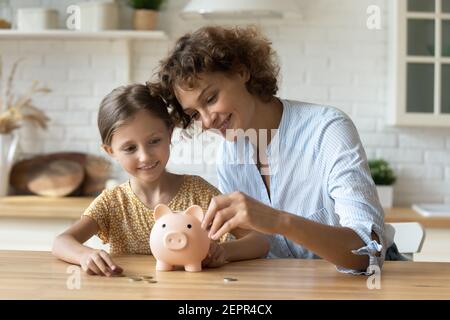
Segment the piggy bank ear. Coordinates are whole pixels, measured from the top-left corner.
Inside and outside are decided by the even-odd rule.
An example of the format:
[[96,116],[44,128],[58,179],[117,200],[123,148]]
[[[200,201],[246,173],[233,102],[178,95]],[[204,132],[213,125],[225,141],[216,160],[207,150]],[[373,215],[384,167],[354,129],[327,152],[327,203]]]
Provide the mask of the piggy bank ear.
[[153,215],[155,220],[157,220],[163,216],[167,214],[169,214],[173,213],[172,211],[167,205],[163,204],[159,204],[155,207]]
[[184,212],[187,216],[188,215],[192,216],[196,218],[201,222],[202,222],[204,214],[203,215],[203,210],[200,206],[196,205],[192,205]]

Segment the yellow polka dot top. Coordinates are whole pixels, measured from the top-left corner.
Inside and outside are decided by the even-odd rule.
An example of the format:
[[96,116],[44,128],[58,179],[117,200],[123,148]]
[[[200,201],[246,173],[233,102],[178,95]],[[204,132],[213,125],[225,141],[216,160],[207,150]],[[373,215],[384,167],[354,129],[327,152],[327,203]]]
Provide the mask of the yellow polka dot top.
[[[105,243],[110,243],[110,254],[151,254],[149,242],[150,231],[154,224],[153,209],[149,208],[133,193],[129,181],[110,189],[105,189],[90,205],[83,214],[90,217],[96,221],[99,227],[98,236]],[[206,211],[212,198],[220,193],[217,189],[199,176],[184,175],[183,181],[180,189],[174,197],[167,205],[174,211],[182,211],[195,204],[201,206],[206,213]]]

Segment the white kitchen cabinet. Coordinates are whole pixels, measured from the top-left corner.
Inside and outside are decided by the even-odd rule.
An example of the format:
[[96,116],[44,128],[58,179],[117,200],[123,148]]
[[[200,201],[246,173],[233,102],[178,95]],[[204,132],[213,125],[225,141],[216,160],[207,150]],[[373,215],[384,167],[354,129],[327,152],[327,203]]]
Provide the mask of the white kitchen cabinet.
[[[77,220],[70,219],[62,219],[22,218],[0,217],[0,250],[21,250],[44,251],[51,251],[54,238]],[[109,252],[109,245],[104,245],[100,239],[96,236],[94,236],[84,244],[93,248],[103,249]]]
[[422,249],[420,253],[414,254],[414,261],[442,262],[450,262],[450,229],[425,229],[425,240],[423,244]]
[[[13,196],[9,197],[0,197],[0,250],[26,250],[51,251],[54,238],[79,219],[82,213],[88,206],[94,198],[75,197],[59,198],[52,198],[33,196]],[[104,245],[98,237],[94,236],[84,244],[91,247],[102,249],[109,251],[109,245]]]
[[433,126],[450,127],[450,0],[398,0],[391,3],[394,6],[392,43],[393,53],[392,58],[392,78],[394,82],[392,88],[392,105],[389,122],[395,125],[420,126]]

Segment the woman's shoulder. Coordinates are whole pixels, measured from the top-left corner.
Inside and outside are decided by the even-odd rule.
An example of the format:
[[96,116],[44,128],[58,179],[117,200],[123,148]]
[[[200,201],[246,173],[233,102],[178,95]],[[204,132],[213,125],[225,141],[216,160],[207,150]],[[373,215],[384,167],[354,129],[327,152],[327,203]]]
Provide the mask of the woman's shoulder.
[[283,104],[283,112],[286,112],[289,119],[297,117],[306,121],[310,121],[312,117],[319,121],[324,119],[324,117],[328,119],[337,118],[347,118],[348,116],[345,112],[336,107],[332,106],[319,104],[300,101],[285,99],[280,99]]

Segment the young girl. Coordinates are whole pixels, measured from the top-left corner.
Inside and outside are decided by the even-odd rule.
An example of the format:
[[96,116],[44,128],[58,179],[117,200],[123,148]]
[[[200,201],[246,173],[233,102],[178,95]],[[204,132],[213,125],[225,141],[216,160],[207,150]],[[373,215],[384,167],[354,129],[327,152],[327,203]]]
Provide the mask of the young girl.
[[[109,276],[123,271],[106,251],[92,249],[82,244],[96,233],[104,243],[110,243],[110,254],[150,254],[149,235],[154,222],[152,209],[159,203],[167,204],[173,211],[181,211],[194,204],[199,205],[206,211],[212,198],[219,195],[219,191],[199,176],[177,175],[164,170],[169,158],[171,137],[173,127],[171,118],[162,99],[151,95],[147,87],[143,85],[135,84],[117,88],[104,98],[101,104],[98,116],[98,125],[104,149],[111,157],[117,161],[130,176],[129,181],[111,189],[104,190],[93,202],[78,221],[55,239],[53,247],[53,254],[64,261],[80,265],[86,273]],[[231,261],[261,257],[268,252],[268,242],[265,237],[254,232],[248,233],[241,230],[233,233],[238,240],[218,243],[212,241],[208,257],[203,262],[204,266],[216,267]]]

